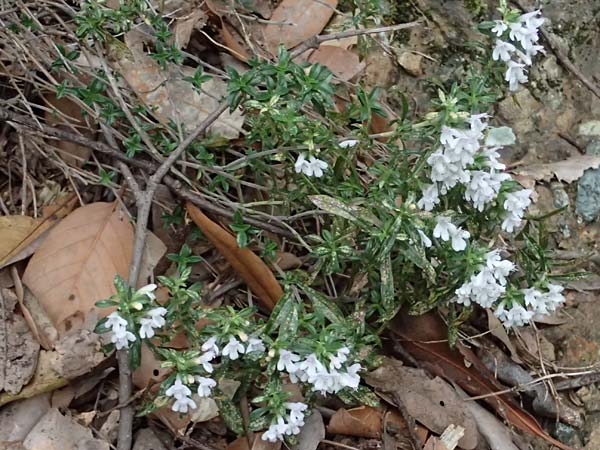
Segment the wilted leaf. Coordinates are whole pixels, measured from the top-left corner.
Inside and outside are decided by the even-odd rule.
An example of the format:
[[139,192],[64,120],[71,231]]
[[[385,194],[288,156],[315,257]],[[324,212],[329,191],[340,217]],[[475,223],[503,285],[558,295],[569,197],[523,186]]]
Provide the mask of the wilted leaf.
[[566,160],[552,163],[540,164],[534,164],[521,167],[514,171],[518,176],[531,179],[540,180],[549,180],[555,176],[560,181],[564,181],[568,183],[575,181],[582,176],[587,169],[600,167],[600,156],[592,155],[581,155],[570,158]]
[[34,339],[23,317],[14,312],[17,301],[17,297],[13,292],[6,289],[0,289],[0,389],[12,394],[18,394],[24,385],[28,383],[35,371],[40,347],[39,343]]
[[440,378],[429,379],[422,370],[404,366],[395,360],[388,357],[380,367],[366,376],[366,381],[378,390],[390,395],[394,401],[397,397],[406,408],[408,414],[434,432],[440,434],[451,424],[459,425],[465,429],[465,434],[460,441],[461,448],[472,449],[477,446],[477,432],[476,425],[470,413],[465,410],[462,400],[458,396],[453,388]]
[[379,227],[381,223],[377,218],[373,216],[364,208],[357,206],[348,205],[345,203],[335,198],[325,195],[312,195],[308,198],[315,206],[329,213],[346,219],[355,222],[359,220],[363,220]]
[[175,45],[180,49],[186,47],[189,42],[191,35],[194,30],[203,28],[206,24],[208,18],[205,12],[201,8],[196,8],[192,13],[182,18],[177,19],[173,28],[175,40]]
[[[76,328],[80,328],[89,312],[95,309],[95,302],[109,297],[115,292],[113,281],[116,275],[127,276],[132,253],[133,231],[127,215],[115,208],[115,204],[99,202],[87,205],[74,211],[52,230],[29,263],[22,280],[37,298],[60,333]],[[100,314],[108,314],[110,309],[102,309]]]
[[[93,132],[94,128],[88,123],[82,113],[80,106],[70,99],[66,97],[58,99],[55,94],[45,94],[44,98],[49,105],[51,109],[46,111],[45,116],[46,125],[73,132],[73,126],[81,134],[89,139],[93,139],[95,133]],[[91,149],[82,145],[68,141],[62,140],[55,144],[62,159],[68,164],[78,167],[82,167],[86,160],[90,157]],[[66,123],[71,125],[70,127]]]
[[[117,62],[121,73],[129,85],[143,102],[147,105],[162,124],[167,125],[173,122],[180,123],[189,131],[193,130],[213,111],[217,108],[222,97],[226,96],[227,92],[226,82],[213,77],[202,85],[203,92],[199,93],[190,82],[182,79],[186,76],[193,76],[194,70],[190,67],[177,67],[171,64],[168,72],[163,70],[157,62],[144,53],[143,46],[135,42],[136,36],[131,32],[125,37],[131,52],[125,56],[121,56]],[[225,111],[209,128],[207,132],[230,139],[237,138],[241,132],[244,119],[240,110],[232,111]]]
[[368,406],[363,406],[347,410],[343,408],[339,409],[331,418],[327,427],[328,432],[334,434],[342,434],[352,436],[370,438],[380,438],[383,431],[384,416],[388,427],[392,424],[400,430],[406,430],[406,424],[400,414],[394,411],[390,411],[386,414],[384,410]]
[[365,66],[364,62],[361,62],[357,54],[351,51],[339,47],[328,45],[322,45],[310,55],[308,59],[309,63],[319,63],[325,66],[341,81],[349,81],[361,72]]
[[277,50],[280,43],[283,43],[288,49],[293,47],[320,33],[331,18],[337,5],[337,0],[283,0],[275,9],[271,17],[272,22],[286,23],[281,25],[277,24],[268,24],[264,29],[265,46],[272,55],[277,55]]
[[201,229],[204,234],[213,244],[221,254],[231,265],[262,302],[263,306],[270,311],[281,297],[283,295],[283,291],[272,272],[260,258],[249,249],[239,247],[234,236],[206,216],[192,203],[188,202],[186,208],[195,224]]
[[[447,343],[447,327],[435,313],[429,313],[419,316],[409,316],[402,310],[390,325],[390,330],[401,338],[403,347],[428,370],[437,375],[457,384],[471,395],[485,395],[504,390],[505,386],[497,382],[495,378],[471,350],[458,343],[455,349],[451,349]],[[517,428],[540,437],[564,450],[572,450],[571,448],[549,436],[541,427],[534,417],[519,407],[508,395],[490,395],[484,400]],[[471,363],[467,368],[465,361]]]
[[52,409],[47,412],[29,433],[23,443],[23,446],[28,450],[75,450],[89,448],[93,448],[97,450],[109,450],[109,443],[102,440],[94,438],[90,429],[79,424],[72,418],[63,416],[57,409]]

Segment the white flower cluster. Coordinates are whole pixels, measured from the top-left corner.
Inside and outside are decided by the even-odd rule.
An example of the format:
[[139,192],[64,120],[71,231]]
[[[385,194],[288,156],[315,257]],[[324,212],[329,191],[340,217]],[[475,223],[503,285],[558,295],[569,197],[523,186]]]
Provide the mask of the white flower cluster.
[[[436,225],[433,231],[433,236],[441,239],[444,241],[451,241],[452,248],[456,251],[461,251],[465,249],[467,244],[467,240],[470,236],[469,232],[453,224],[448,217],[442,216],[438,216]],[[425,243],[426,247],[427,243]]]
[[270,427],[261,436],[263,440],[271,442],[282,441],[285,435],[296,435],[300,433],[300,429],[304,424],[304,412],[307,408],[306,404],[299,402],[288,402],[285,405],[289,412],[286,417],[282,416],[277,417],[276,422],[270,425]]
[[[205,341],[201,347],[203,353],[194,360],[208,374],[213,373],[214,369],[212,362],[217,356],[227,357],[231,360],[237,360],[241,354],[248,354],[254,352],[264,353],[266,349],[262,340],[258,338],[252,338],[245,337],[246,346],[236,338],[234,336],[230,336],[223,348],[219,349],[217,338],[213,336]],[[173,385],[168,388],[166,392],[167,396],[174,397],[175,401],[172,406],[172,410],[176,412],[187,413],[188,408],[194,409],[197,407],[195,403],[191,398],[191,389],[182,382],[178,375]],[[197,393],[199,397],[209,397],[217,383],[214,379],[200,376],[194,376],[189,382],[198,384]]]
[[312,385],[312,389],[323,394],[330,393],[337,393],[342,389],[348,387],[352,389],[357,389],[360,383],[360,376],[358,373],[362,368],[360,364],[356,363],[348,366],[347,362],[350,351],[347,347],[342,347],[336,353],[329,356],[329,367],[322,363],[314,353],[309,354],[304,360],[297,354],[284,349],[279,351],[279,358],[277,364],[277,369],[288,373],[292,382],[296,382],[300,381]]
[[304,153],[300,153],[294,165],[295,170],[296,174],[301,172],[308,176],[314,176],[318,178],[323,176],[324,172],[328,167],[328,163],[322,160],[318,159],[313,156],[310,156],[308,161]]
[[505,292],[506,278],[514,269],[514,264],[508,260],[502,260],[497,249],[485,254],[486,259],[485,264],[476,275],[473,275],[469,281],[465,283],[455,291],[456,296],[455,302],[469,307],[473,301],[484,308],[490,308]]
[[522,326],[528,323],[537,315],[548,315],[557,309],[566,300],[562,292],[565,289],[559,285],[548,283],[547,286],[548,292],[543,292],[534,288],[528,288],[522,290],[526,307],[514,301],[508,310],[506,301],[500,302],[494,313],[503,323],[505,327]]
[[[431,169],[430,179],[435,183],[426,185],[422,192],[422,197],[416,204],[421,209],[431,212],[440,201],[440,194],[446,194],[448,190],[459,184],[465,185],[464,198],[481,212],[498,197],[503,182],[511,179],[510,175],[504,172],[505,166],[499,160],[498,147],[482,147],[480,142],[484,137],[484,132],[488,126],[484,119],[488,118],[488,114],[475,114],[466,121],[470,124],[468,129],[457,129],[443,126],[440,138],[441,147],[428,157],[427,161]],[[505,212],[503,216],[502,229],[511,232],[521,224],[523,214],[530,203],[531,190],[524,189],[516,192],[507,193],[503,205]],[[433,235],[446,241],[452,239],[453,248],[457,251],[463,250],[465,246],[463,241],[470,236],[467,231],[460,230],[460,234],[456,234],[455,226],[443,217],[436,227],[440,236]],[[486,170],[470,170],[469,166],[473,164],[477,155],[482,156]]]
[[[513,91],[517,90],[520,84],[526,83],[528,80],[526,67],[532,65],[532,58],[539,53],[544,51],[543,46],[536,44],[539,40],[539,28],[544,22],[540,9],[532,12],[521,15],[515,22],[507,22],[503,20],[496,20],[492,31],[497,37],[495,47],[492,54],[492,58],[497,61],[500,60],[507,64],[507,69],[505,75],[505,79],[509,84],[509,89]],[[508,42],[506,39],[508,34]]]
[[[133,342],[137,339],[133,333],[127,330],[128,321],[115,311],[108,316],[104,326],[111,329],[111,342],[114,343],[117,350],[129,347],[129,342]],[[154,328],[160,328],[165,325],[165,320],[163,316],[168,312],[164,307],[158,307],[147,311],[144,317],[140,319],[140,325],[139,334],[142,339],[154,337]],[[146,296],[154,301],[156,299],[154,292],[158,286],[154,284],[150,284],[139,289],[133,297]],[[140,303],[139,305],[139,310],[143,307]],[[136,307],[135,302],[132,306]]]

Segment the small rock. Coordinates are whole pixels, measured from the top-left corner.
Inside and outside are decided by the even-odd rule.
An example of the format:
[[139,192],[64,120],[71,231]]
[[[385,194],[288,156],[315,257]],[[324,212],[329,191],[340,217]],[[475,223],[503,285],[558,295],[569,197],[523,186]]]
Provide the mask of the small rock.
[[140,430],[135,437],[135,443],[132,450],[167,450],[163,443],[160,440],[153,431],[153,430],[149,428],[145,428]]
[[527,89],[522,89],[513,95],[506,98],[499,105],[499,110],[500,116],[513,126],[516,135],[524,134],[533,130],[534,126],[534,115],[540,110],[541,105]]
[[398,57],[398,63],[406,72],[415,77],[420,77],[423,73],[422,64],[423,56],[409,51],[406,51],[401,53]]
[[40,419],[50,408],[50,394],[46,393],[28,399],[22,400],[10,404],[0,410],[0,443],[23,441],[29,432]]
[[576,391],[577,396],[579,397],[584,404],[586,411],[589,412],[600,411],[600,389],[595,385],[588,385],[590,386],[585,386]]
[[588,169],[578,181],[577,187],[576,208],[577,214],[581,216],[584,221],[591,222],[600,217],[600,169]]
[[562,78],[562,69],[557,63],[556,56],[552,55],[547,56],[542,62],[540,66],[540,71],[542,71],[545,75],[548,80],[557,80]]
[[600,136],[600,120],[593,120],[587,122],[581,123],[579,126],[578,134],[582,136]]
[[594,140],[588,144],[586,148],[586,154],[596,156],[600,155],[600,140]]
[[554,206],[557,208],[561,208],[570,205],[570,200],[568,195],[564,188],[563,184],[560,182],[553,182],[550,184],[550,188],[553,194],[554,200]]

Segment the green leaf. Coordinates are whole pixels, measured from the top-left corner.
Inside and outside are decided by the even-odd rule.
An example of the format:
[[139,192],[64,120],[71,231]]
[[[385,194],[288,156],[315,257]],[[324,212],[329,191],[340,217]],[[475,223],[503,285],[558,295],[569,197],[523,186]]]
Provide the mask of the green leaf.
[[344,323],[345,318],[342,312],[335,303],[331,299],[317,291],[307,286],[302,286],[301,288],[314,305],[314,309],[325,316],[331,323]]
[[375,226],[380,227],[381,223],[377,218],[364,208],[356,206],[350,206],[341,201],[329,196],[323,195],[312,195],[308,198],[315,206],[331,214],[344,218],[352,222],[359,222],[361,219]]
[[269,334],[277,330],[280,326],[285,316],[290,313],[292,307],[295,300],[290,292],[286,291],[283,296],[276,304],[265,327],[265,333]]
[[389,252],[382,260],[380,268],[380,285],[381,299],[383,310],[380,321],[384,322],[390,320],[395,316],[400,307],[400,303],[396,300],[391,258]]
[[227,427],[238,436],[243,435],[245,432],[243,425],[244,421],[240,412],[238,408],[231,401],[219,399],[215,399],[215,400],[219,408],[219,411]]
[[132,344],[129,350],[129,356],[131,368],[135,369],[139,367],[141,362],[141,341],[138,337]]
[[271,419],[267,413],[266,408],[259,408],[252,411],[249,416],[249,422],[248,426],[250,430],[254,431],[258,431],[263,430],[269,426],[271,422]]
[[105,308],[115,306],[119,303],[111,299],[106,299],[104,300],[100,300],[95,303],[95,306],[99,308]]
[[485,145],[489,147],[504,146],[513,145],[516,141],[516,137],[511,127],[503,126],[501,127],[491,128],[485,141]]

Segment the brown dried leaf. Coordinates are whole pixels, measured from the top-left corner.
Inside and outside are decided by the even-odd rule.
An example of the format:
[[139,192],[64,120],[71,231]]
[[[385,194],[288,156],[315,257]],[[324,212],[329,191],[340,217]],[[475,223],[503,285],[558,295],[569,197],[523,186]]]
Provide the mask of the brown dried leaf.
[[177,19],[173,29],[174,33],[175,44],[178,49],[185,48],[189,42],[192,32],[196,29],[201,29],[205,26],[208,19],[207,13],[198,8],[190,14],[182,18]]
[[587,169],[600,167],[600,156],[594,155],[579,155],[566,160],[552,163],[540,164],[534,164],[521,167],[514,172],[521,178],[540,180],[549,180],[555,176],[560,181],[564,181],[568,183],[575,181],[582,176]]
[[319,63],[329,68],[334,75],[341,81],[349,81],[361,72],[365,66],[364,62],[360,62],[358,55],[351,51],[339,47],[328,45],[322,45],[310,55],[308,59],[309,63]]
[[300,433],[298,436],[298,443],[290,447],[290,450],[316,450],[321,440],[325,439],[326,434],[322,414],[315,409],[312,414],[306,419],[306,423],[301,429]]
[[390,395],[395,401],[396,397],[406,408],[409,415],[435,433],[440,434],[449,426],[453,424],[461,426],[465,430],[465,434],[460,440],[460,446],[465,449],[474,449],[477,444],[477,431],[475,422],[470,413],[466,411],[462,401],[451,386],[439,378],[429,379],[424,371],[404,366],[400,364],[395,360],[387,358],[379,368],[369,374],[365,378],[367,382],[378,390]]
[[385,412],[381,409],[368,406],[363,406],[347,410],[343,408],[339,409],[331,418],[327,427],[328,432],[334,434],[342,434],[351,436],[371,438],[380,438],[383,431],[384,415],[388,428],[391,423],[401,430],[406,429],[406,424],[400,414],[395,411],[389,411],[386,417]]
[[332,16],[337,5],[337,0],[283,0],[272,13],[271,21],[275,22],[286,23],[281,25],[269,24],[264,27],[264,43],[266,48],[273,56],[277,55],[278,47],[280,43],[284,44],[287,49],[292,48],[321,32]]
[[270,311],[283,294],[283,290],[266,264],[248,248],[239,248],[236,241],[235,237],[205,215],[192,203],[188,202],[186,208],[195,224],[202,230],[205,235],[248,285],[261,301],[262,305]]
[[[115,204],[98,202],[77,209],[52,230],[29,263],[22,280],[37,298],[62,336],[68,330],[81,328],[88,314],[95,309],[95,302],[110,297],[115,291],[113,282],[116,275],[127,276],[133,245],[133,230],[126,214],[115,208]],[[101,309],[100,314],[108,314],[110,309]]]
[[39,420],[50,408],[50,394],[46,393],[27,399],[17,402],[15,402],[0,410],[0,446],[7,443],[22,441]]
[[[220,99],[227,94],[226,83],[220,79],[212,78],[201,85],[204,92],[200,93],[189,82],[184,80],[183,76],[193,76],[194,68],[170,65],[168,72],[164,71],[157,62],[144,53],[143,46],[135,32],[128,32],[125,38],[131,52],[125,56],[121,56],[117,62],[121,73],[129,85],[141,100],[149,107],[160,122],[167,126],[171,121],[180,123],[189,130],[193,130],[200,123],[213,111],[218,107]],[[232,112],[226,111],[209,127],[208,132],[229,139],[237,138],[240,134],[244,120],[242,113],[239,109]]]
[[[94,128],[91,124],[87,122],[79,105],[70,99],[65,97],[58,99],[55,94],[47,94],[43,97],[52,109],[45,112],[45,120],[47,125],[72,132],[74,127],[85,137],[92,139],[95,133],[93,132]],[[91,155],[91,149],[82,145],[67,141],[61,140],[56,145],[62,158],[67,164],[78,167],[82,167],[85,162]],[[71,126],[65,125],[67,120]]]
[[14,395],[20,392],[24,385],[28,383],[35,373],[40,347],[38,342],[33,337],[23,317],[14,312],[18,297],[11,291],[6,289],[0,289],[0,389]]
[[[455,349],[451,349],[447,343],[447,327],[435,313],[429,313],[419,316],[409,316],[405,311],[401,311],[390,325],[390,330],[402,339],[402,344],[405,349],[426,368],[433,373],[457,384],[471,395],[485,395],[506,389],[503,385],[498,383],[473,352],[459,343]],[[541,427],[534,417],[520,407],[507,395],[489,395],[485,400],[500,414],[516,427],[522,430],[540,437],[563,450],[572,450],[571,448],[548,435]],[[467,368],[465,361],[470,363]]]

